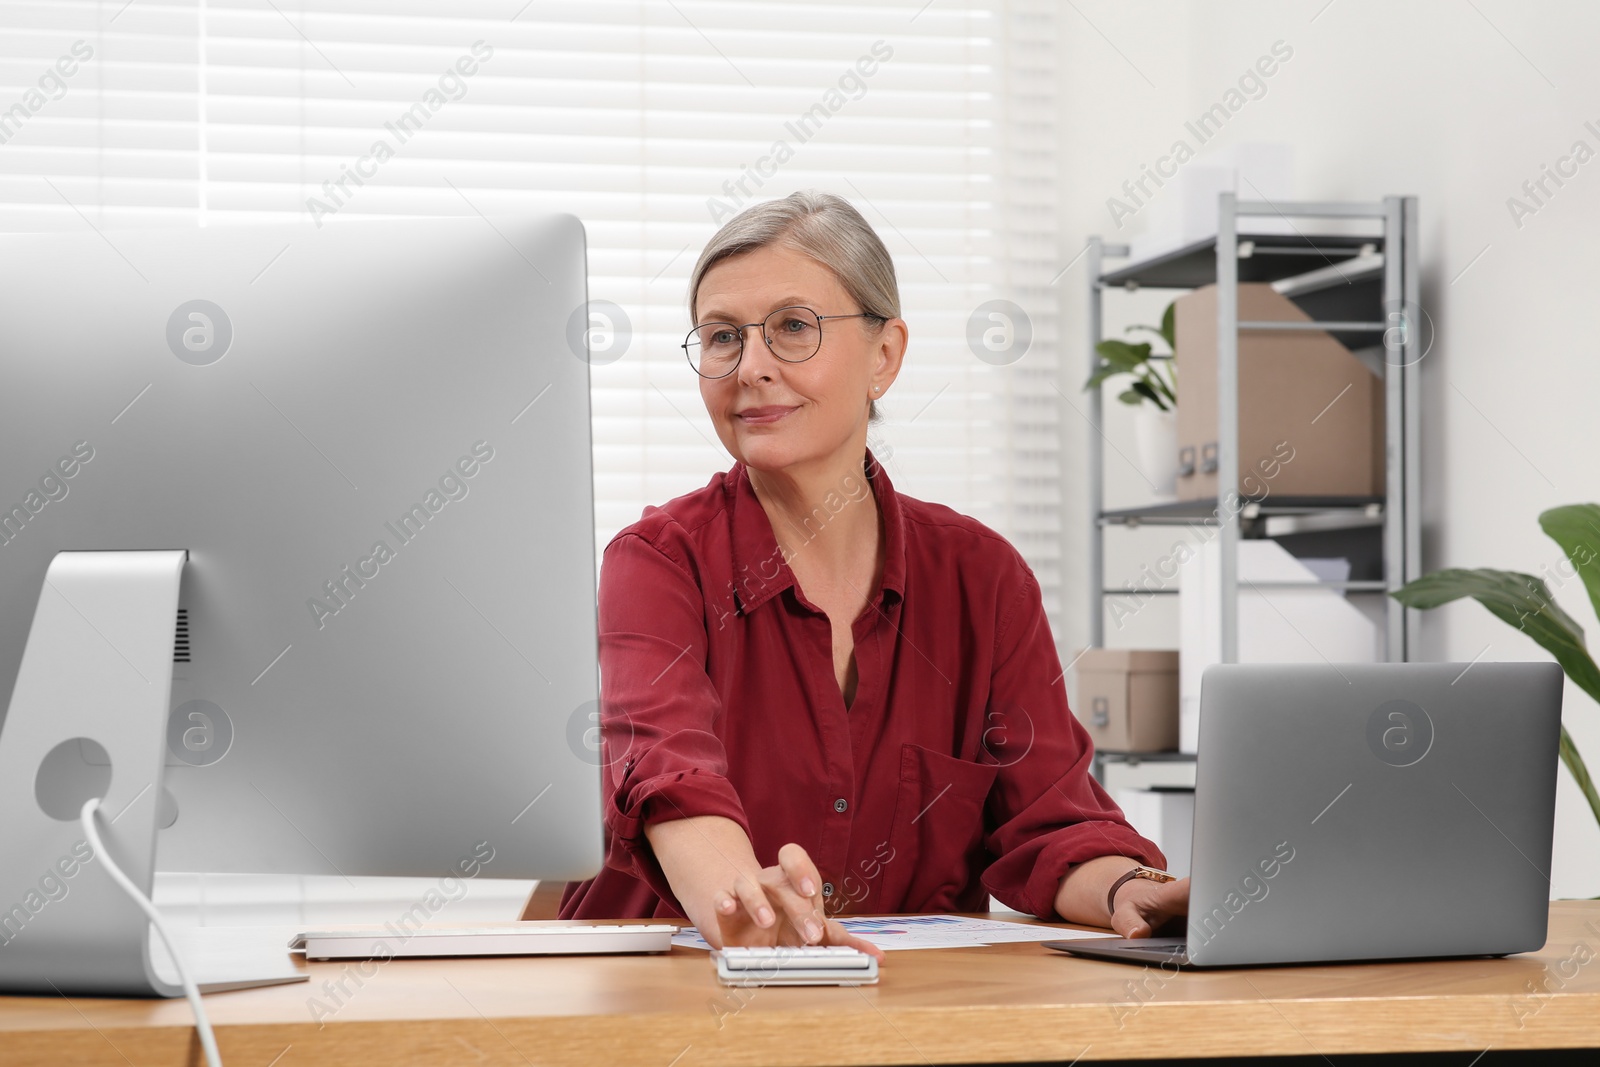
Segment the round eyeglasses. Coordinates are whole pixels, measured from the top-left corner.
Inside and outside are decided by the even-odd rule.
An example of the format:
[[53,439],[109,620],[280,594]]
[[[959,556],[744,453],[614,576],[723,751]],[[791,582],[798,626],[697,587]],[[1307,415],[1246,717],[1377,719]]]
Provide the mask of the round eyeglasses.
[[689,332],[682,346],[691,366],[702,378],[715,379],[726,377],[737,368],[744,350],[744,331],[752,326],[760,327],[762,337],[772,354],[786,362],[797,363],[810,359],[821,347],[822,321],[830,319],[865,318],[886,321],[883,317],[869,313],[842,315],[821,315],[804,306],[778,308],[761,321],[739,325],[723,322],[709,322],[698,325]]

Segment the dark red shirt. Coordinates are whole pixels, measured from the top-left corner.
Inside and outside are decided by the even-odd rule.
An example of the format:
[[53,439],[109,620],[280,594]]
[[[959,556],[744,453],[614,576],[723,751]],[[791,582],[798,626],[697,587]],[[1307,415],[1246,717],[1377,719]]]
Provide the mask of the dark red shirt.
[[595,878],[565,886],[561,918],[684,917],[643,832],[648,823],[712,813],[742,825],[762,866],[776,865],[779,847],[791,840],[804,846],[823,878],[826,914],[987,911],[989,893],[1016,910],[1055,920],[1054,897],[1068,865],[1116,853],[1162,867],[1166,860],[1153,843],[1136,833],[1090,772],[1092,744],[1067,705],[1064,677],[1035,576],[1010,542],[970,517],[896,493],[883,469],[867,454],[869,476],[848,477],[805,522],[807,538],[873,491],[880,509],[886,554],[881,581],[853,626],[859,684],[847,709],[835,677],[830,621],[798,587],[742,464],[716,476],[702,489],[645,511],[640,521],[617,534],[604,551],[599,590],[599,642],[606,866]]

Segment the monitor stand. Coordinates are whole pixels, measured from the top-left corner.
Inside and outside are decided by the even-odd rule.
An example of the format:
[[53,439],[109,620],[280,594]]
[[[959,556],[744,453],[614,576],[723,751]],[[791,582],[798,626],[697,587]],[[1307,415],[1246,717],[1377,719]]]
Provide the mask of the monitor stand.
[[[163,551],[66,551],[54,555],[41,590],[7,714],[0,728],[0,992],[129,997],[182,997],[182,986],[153,966],[148,919],[110,876],[83,836],[78,813],[89,797],[100,797],[99,829],[104,847],[138,888],[150,895],[161,804],[178,600],[186,550]],[[202,991],[303,980],[283,960],[253,960],[235,965],[260,974],[236,973],[214,982],[190,969]]]

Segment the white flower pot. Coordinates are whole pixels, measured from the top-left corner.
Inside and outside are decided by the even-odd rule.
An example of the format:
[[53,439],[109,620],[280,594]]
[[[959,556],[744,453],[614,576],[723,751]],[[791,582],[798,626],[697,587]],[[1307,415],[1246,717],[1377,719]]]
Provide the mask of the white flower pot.
[[1139,464],[1145,476],[1153,486],[1156,500],[1177,500],[1178,456],[1176,410],[1161,411],[1150,403],[1140,403],[1134,413],[1135,440]]

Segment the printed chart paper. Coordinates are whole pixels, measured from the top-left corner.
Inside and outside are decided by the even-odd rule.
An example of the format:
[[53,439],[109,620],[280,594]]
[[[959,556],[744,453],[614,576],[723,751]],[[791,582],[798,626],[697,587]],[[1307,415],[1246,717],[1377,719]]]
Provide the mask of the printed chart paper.
[[[847,931],[885,950],[978,947],[1002,943],[1116,937],[1115,933],[1078,930],[1061,926],[1032,925],[1002,920],[973,918],[949,915],[922,916],[846,916],[838,920]],[[673,944],[688,948],[711,949],[694,926],[684,928],[671,939]]]

